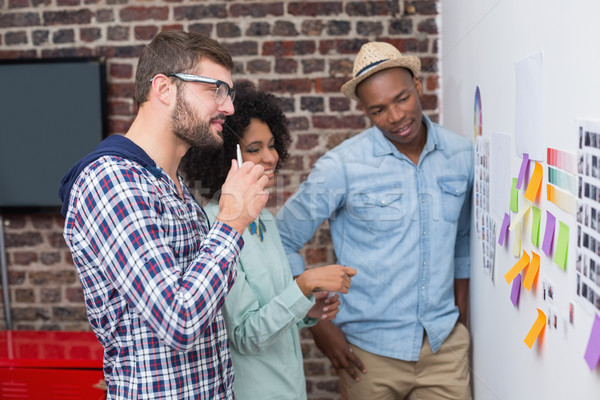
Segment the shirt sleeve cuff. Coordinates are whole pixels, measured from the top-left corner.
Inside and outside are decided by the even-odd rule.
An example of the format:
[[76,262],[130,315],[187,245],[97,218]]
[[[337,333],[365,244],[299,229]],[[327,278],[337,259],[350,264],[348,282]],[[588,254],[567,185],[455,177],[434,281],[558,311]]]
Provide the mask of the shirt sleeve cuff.
[[305,265],[303,257],[298,253],[288,253],[287,255],[293,276],[298,276],[304,272],[305,270]]
[[470,260],[468,256],[464,257],[455,258],[455,279],[469,279],[470,277]]

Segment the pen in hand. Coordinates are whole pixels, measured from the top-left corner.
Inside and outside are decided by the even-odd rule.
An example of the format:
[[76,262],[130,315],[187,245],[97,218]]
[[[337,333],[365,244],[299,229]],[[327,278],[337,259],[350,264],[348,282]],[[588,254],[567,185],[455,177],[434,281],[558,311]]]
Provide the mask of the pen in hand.
[[238,167],[241,167],[243,162],[241,152],[240,146],[241,145],[237,144],[236,151],[237,157]]

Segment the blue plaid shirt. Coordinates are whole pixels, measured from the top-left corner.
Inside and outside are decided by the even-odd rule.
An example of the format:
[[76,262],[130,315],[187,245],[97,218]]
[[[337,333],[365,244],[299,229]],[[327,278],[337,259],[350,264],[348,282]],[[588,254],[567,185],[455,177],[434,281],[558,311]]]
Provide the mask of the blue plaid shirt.
[[205,214],[182,183],[184,199],[179,198],[173,181],[159,167],[152,171],[135,162],[117,156],[104,156],[94,161],[82,170],[70,191],[64,233],[83,287],[89,322],[104,348],[104,373],[108,388],[108,399],[233,399],[233,373],[224,322],[220,311],[226,295],[234,282],[236,271],[234,267],[243,243],[240,235],[228,226],[217,222],[210,230]]

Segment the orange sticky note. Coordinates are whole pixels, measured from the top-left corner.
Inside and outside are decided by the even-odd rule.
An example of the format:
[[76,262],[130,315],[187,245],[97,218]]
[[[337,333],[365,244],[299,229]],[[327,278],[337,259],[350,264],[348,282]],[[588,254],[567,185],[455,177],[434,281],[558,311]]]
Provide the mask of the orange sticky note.
[[543,175],[543,167],[537,162],[535,162],[534,170],[526,191],[524,197],[531,202],[534,203],[538,193],[541,186]]
[[546,316],[538,307],[538,316],[532,327],[524,340],[525,344],[531,349],[536,339],[537,339],[544,328],[546,323]]
[[532,255],[527,272],[523,281],[523,285],[529,292],[535,279],[538,273],[540,265],[540,256],[536,253],[532,251]]
[[523,249],[523,254],[521,258],[504,276],[507,283],[508,284],[510,284],[523,269],[529,264],[530,260],[530,258],[528,254]]

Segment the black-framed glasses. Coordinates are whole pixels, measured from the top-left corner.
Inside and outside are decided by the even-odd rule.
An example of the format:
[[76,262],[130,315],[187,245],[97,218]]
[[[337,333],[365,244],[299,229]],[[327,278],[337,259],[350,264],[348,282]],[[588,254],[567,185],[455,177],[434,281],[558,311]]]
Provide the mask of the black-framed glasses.
[[225,102],[228,95],[233,103],[235,96],[235,90],[231,89],[229,85],[225,82],[220,80],[186,73],[169,73],[165,76],[175,77],[186,82],[198,82],[210,84],[213,84],[217,86],[214,96],[214,100],[216,104],[221,105]]

